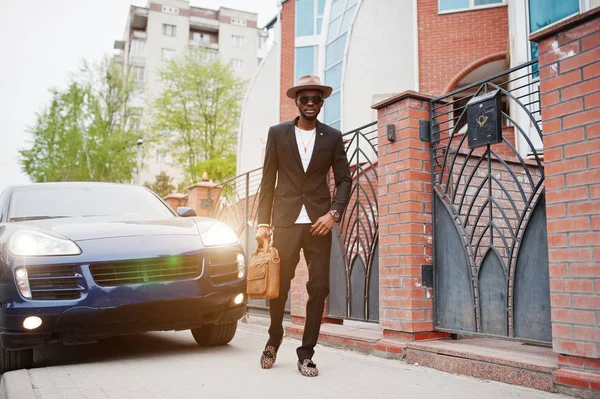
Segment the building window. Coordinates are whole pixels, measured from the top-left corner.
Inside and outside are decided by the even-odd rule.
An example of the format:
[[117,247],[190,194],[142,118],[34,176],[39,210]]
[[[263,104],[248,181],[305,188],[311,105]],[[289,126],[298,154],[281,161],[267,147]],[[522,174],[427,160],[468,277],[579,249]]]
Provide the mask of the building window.
[[346,45],[347,34],[343,34],[342,36],[338,37],[333,41],[327,45],[326,52],[326,68],[332,67],[343,59],[345,51]]
[[321,33],[323,18],[326,0],[318,0],[317,12],[316,27],[316,34],[318,35]]
[[210,41],[210,35],[206,34],[207,33],[196,32],[192,32],[192,40],[196,42],[203,43],[209,43]]
[[314,35],[315,15],[315,0],[296,0],[296,36],[310,36]]
[[212,62],[217,61],[219,57],[219,53],[215,51],[206,51],[206,59],[208,62]]
[[133,39],[131,43],[131,53],[133,56],[140,57],[144,57],[145,53],[146,41],[144,40],[137,39]]
[[308,46],[306,47],[297,47],[295,50],[295,81],[297,81],[299,77],[304,75],[311,74],[315,73],[315,63],[316,59],[315,54],[315,46]]
[[331,18],[329,19],[333,20],[339,17],[342,13],[344,11],[346,0],[333,0],[333,2],[331,12]]
[[162,59],[168,61],[172,60],[175,56],[175,50],[173,49],[166,48],[162,48],[161,53]]
[[327,70],[325,74],[325,80],[328,85],[332,87],[334,91],[336,91],[341,88],[342,71],[343,63],[338,63],[333,67]]
[[[296,18],[295,22],[296,30],[296,36],[310,36],[321,33],[324,11],[326,3],[326,0],[296,0]],[[342,7],[344,7],[346,0],[336,0]],[[347,0],[351,3],[357,3],[359,0]]]
[[481,8],[506,4],[508,0],[439,0],[439,12],[450,12],[466,10],[471,9]]
[[131,68],[131,72],[135,81],[141,82],[144,80],[144,76],[145,68],[142,66],[132,66]]
[[156,155],[156,161],[160,163],[164,163],[171,164],[173,161],[171,154],[167,151],[163,150],[157,150]]
[[166,24],[162,24],[162,31],[163,35],[168,36],[175,37],[176,35],[176,26],[174,25]]
[[242,72],[244,69],[244,60],[238,59],[232,59],[232,66],[235,71]]
[[341,119],[341,93],[338,89],[338,91],[332,94],[327,100],[325,110],[325,119],[330,122],[325,123],[329,124]]
[[[545,27],[579,12],[579,0],[529,0],[529,25],[530,33],[533,33]],[[538,44],[535,42],[531,42],[531,59],[538,59]],[[538,78],[537,64],[535,64],[533,76]]]
[[179,9],[176,7],[172,7],[162,5],[162,12],[177,15],[179,15]]
[[244,46],[244,36],[232,35],[232,43],[233,47],[238,48],[243,48]]
[[137,132],[140,130],[141,126],[141,122],[140,118],[132,117],[129,121],[129,131],[132,132]]
[[268,41],[269,37],[267,36],[259,36],[259,49],[263,49],[266,44]]

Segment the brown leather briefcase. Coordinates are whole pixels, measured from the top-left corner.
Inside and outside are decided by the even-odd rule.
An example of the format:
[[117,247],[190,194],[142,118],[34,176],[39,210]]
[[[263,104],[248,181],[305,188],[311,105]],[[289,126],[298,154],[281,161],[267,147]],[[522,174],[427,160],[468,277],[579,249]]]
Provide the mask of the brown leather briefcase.
[[265,240],[261,248],[260,245],[251,256],[247,277],[247,292],[249,299],[274,299],[279,296],[280,280],[280,259],[277,249],[269,245],[269,241]]

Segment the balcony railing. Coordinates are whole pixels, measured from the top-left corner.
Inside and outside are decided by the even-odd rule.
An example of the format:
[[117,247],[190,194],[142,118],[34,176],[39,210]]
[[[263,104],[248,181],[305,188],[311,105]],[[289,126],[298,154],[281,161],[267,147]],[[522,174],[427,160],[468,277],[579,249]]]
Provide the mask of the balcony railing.
[[217,32],[219,29],[219,21],[195,16],[190,16],[190,28],[203,29],[201,30]]
[[131,13],[131,27],[135,29],[140,29],[145,30],[147,25],[148,19],[148,9],[141,7],[137,7],[133,6]]
[[219,43],[205,42],[194,40],[190,40],[189,44],[191,47],[198,48],[205,48],[214,50],[218,50],[219,48]]

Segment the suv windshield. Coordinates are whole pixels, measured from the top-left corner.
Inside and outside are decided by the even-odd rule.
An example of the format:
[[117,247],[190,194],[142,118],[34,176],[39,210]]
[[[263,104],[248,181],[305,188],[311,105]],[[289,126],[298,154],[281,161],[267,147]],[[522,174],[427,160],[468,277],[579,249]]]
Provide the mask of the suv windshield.
[[146,219],[157,219],[173,217],[173,213],[158,198],[145,188],[137,186],[100,184],[96,185],[86,184],[74,185],[46,185],[23,187],[17,187],[12,190],[9,212],[10,221],[70,217],[107,216],[115,216],[138,217]]

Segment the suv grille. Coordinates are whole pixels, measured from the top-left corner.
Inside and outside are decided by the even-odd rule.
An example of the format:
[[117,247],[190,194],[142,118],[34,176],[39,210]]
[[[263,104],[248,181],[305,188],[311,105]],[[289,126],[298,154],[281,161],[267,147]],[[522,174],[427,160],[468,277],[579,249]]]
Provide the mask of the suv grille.
[[70,300],[80,298],[81,294],[84,289],[80,284],[80,280],[82,279],[82,275],[76,271],[76,265],[67,265],[45,266],[27,266],[27,270],[32,297],[33,300]]
[[93,278],[98,285],[103,286],[115,286],[127,284],[133,284],[191,279],[199,277],[202,272],[202,265],[200,256],[192,256],[180,257],[174,256],[160,258],[114,262],[90,265],[90,270]]
[[206,258],[206,262],[209,272],[211,283],[218,285],[237,280],[238,278],[237,255],[236,253],[228,253],[226,254],[213,254]]

